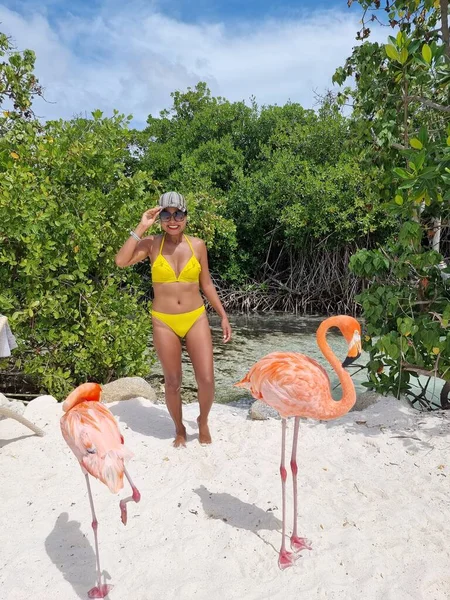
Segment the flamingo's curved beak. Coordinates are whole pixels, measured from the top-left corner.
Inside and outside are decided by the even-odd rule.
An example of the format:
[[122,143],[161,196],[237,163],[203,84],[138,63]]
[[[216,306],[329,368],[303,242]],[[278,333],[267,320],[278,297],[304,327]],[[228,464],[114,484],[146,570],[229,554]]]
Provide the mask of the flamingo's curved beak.
[[353,357],[349,356],[348,355],[342,363],[342,367],[344,367],[344,368],[350,365],[358,358],[359,358],[360,354],[358,354]]

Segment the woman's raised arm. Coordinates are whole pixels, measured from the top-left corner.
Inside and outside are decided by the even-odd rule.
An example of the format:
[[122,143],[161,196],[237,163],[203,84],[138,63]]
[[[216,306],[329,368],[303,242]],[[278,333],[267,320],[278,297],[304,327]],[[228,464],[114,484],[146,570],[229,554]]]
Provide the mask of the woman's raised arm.
[[130,266],[143,260],[149,256],[153,235],[143,239],[139,239],[154,223],[162,207],[157,206],[144,212],[140,222],[133,232],[130,232],[130,236],[117,253],[115,257],[115,262],[118,267],[123,268]]

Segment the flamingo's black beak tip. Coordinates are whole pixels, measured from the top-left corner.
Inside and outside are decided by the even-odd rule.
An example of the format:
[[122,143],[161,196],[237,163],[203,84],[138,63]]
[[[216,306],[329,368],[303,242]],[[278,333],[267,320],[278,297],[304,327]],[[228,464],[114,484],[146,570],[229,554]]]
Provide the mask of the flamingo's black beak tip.
[[357,355],[353,357],[349,356],[348,355],[342,363],[342,367],[345,368],[349,366],[356,360],[360,357],[360,356],[359,352]]

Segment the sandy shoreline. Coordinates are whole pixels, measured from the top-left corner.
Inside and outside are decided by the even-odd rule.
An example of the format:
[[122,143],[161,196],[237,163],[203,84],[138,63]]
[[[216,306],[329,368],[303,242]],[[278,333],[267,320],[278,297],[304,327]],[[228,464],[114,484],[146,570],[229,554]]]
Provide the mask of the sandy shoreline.
[[[305,552],[294,567],[282,572],[277,567],[281,522],[281,494],[278,468],[281,426],[279,421],[249,421],[245,410],[215,404],[210,418],[214,445],[201,448],[196,438],[197,404],[183,406],[189,438],[186,450],[172,449],[172,424],[165,407],[140,399],[108,405],[118,419],[127,445],[135,455],[128,468],[143,496],[140,505],[129,504],[129,522],[125,528],[120,521],[119,500],[129,489],[114,497],[103,484],[93,481],[102,566],[112,579],[111,600],[232,599],[282,599],[450,600],[450,416],[444,413],[420,414],[392,399],[383,399],[361,412],[353,412],[332,423],[301,422],[299,439],[299,533],[311,539],[314,550]],[[83,477],[77,461],[66,446],[59,431],[60,406],[49,396],[31,401],[24,414],[47,432],[41,439],[11,419],[0,421],[0,451],[3,486],[1,519],[0,598],[7,600],[38,600],[87,598],[87,590],[95,584],[95,563],[90,512]],[[288,534],[293,521],[288,513]],[[288,499],[292,495],[288,476]],[[293,429],[289,425],[288,444]]]

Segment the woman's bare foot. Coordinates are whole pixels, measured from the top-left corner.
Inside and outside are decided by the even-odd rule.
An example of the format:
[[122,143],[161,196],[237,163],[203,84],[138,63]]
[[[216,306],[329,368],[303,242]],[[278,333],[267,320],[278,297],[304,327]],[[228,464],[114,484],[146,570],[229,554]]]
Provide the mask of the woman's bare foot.
[[206,420],[203,424],[201,421],[200,416],[197,418],[197,422],[199,427],[199,443],[202,444],[210,444],[213,442],[212,441],[207,421]]
[[182,429],[176,432],[176,436],[174,441],[173,444],[174,447],[185,447],[186,445],[186,429],[183,427]]

